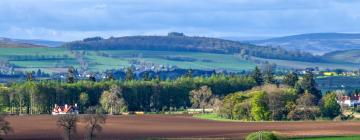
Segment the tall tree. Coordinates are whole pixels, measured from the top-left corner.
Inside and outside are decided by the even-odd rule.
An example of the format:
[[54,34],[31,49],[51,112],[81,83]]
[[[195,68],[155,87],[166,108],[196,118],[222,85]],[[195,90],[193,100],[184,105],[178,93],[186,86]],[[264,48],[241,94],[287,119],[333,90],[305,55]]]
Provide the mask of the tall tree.
[[134,73],[131,67],[128,67],[126,72],[125,79],[126,81],[130,81],[134,79]]
[[80,94],[79,99],[81,112],[83,112],[84,111],[84,107],[89,103],[89,97],[87,93],[83,92],[81,93]]
[[259,121],[268,120],[270,114],[269,109],[267,105],[267,100],[265,92],[259,91],[252,97],[251,103],[252,107],[251,109],[251,113],[254,119],[254,120]]
[[321,99],[321,95],[322,96],[320,91],[316,88],[316,84],[315,80],[314,75],[311,71],[307,71],[303,77],[303,79],[301,81],[301,86],[304,91],[306,91],[315,96],[316,102],[317,102]]
[[267,84],[274,84],[275,82],[273,69],[273,65],[270,64],[266,64],[264,68],[263,67],[263,72],[264,76],[263,76],[264,78],[264,82]]
[[284,77],[283,82],[284,84],[289,86],[291,87],[295,87],[296,82],[299,80],[297,73],[293,72],[290,72]]
[[210,88],[207,86],[202,86],[198,89],[197,89],[190,91],[190,100],[193,105],[193,107],[198,108],[202,108],[203,110],[203,112],[205,112],[205,108],[208,104],[212,95],[212,93],[211,88]]
[[259,68],[256,66],[254,70],[251,75],[251,76],[255,81],[257,85],[261,85],[263,82],[263,77],[261,72]]
[[123,109],[126,105],[125,101],[122,96],[122,90],[115,84],[111,86],[110,91],[104,91],[101,96],[100,102],[103,108],[106,110],[112,115],[117,112],[118,112]]
[[321,111],[323,116],[326,117],[333,118],[337,116],[341,113],[340,109],[340,105],[337,102],[336,98],[336,94],[334,93],[329,93],[325,95],[322,100],[321,107]]
[[143,78],[141,78],[145,81],[149,81],[150,79],[151,81],[150,76],[149,72],[145,71],[143,74]]
[[75,75],[76,77],[75,72],[75,68],[71,66],[71,67],[68,68],[67,78],[67,82],[70,83],[74,83],[75,81]]
[[193,70],[192,69],[188,69],[188,70],[185,75],[185,77],[192,78],[193,74]]

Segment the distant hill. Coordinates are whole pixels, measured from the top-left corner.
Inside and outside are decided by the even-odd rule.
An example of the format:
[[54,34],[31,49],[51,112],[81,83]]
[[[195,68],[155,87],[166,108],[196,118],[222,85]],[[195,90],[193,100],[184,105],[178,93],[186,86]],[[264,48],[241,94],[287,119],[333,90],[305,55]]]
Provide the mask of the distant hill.
[[324,54],[323,57],[325,59],[337,62],[341,62],[356,63],[360,63],[360,49],[358,50],[350,50],[340,51],[336,51]]
[[250,44],[227,40],[215,38],[201,37],[192,37],[186,36],[180,33],[170,33],[166,36],[140,36],[112,37],[108,39],[104,39],[100,37],[87,38],[81,41],[76,41],[67,43],[62,46],[74,50],[141,50],[164,51],[174,51],[197,52],[215,53],[226,54],[238,54],[244,56],[254,56],[263,58],[280,59],[292,60],[311,61],[318,59],[318,58],[310,54],[297,51],[289,51],[276,47],[270,47],[258,46]]
[[335,33],[313,33],[309,34],[304,34],[289,36],[282,37],[263,40],[251,41],[248,42],[258,45],[267,46],[279,46],[287,50],[296,50],[309,52],[315,54],[322,54],[334,51],[345,50],[360,49],[360,34]]
[[46,46],[39,45],[29,44],[31,43],[19,42],[11,39],[5,38],[0,38],[0,48],[33,48],[44,47]]
[[32,44],[37,45],[51,47],[59,47],[63,45],[64,43],[65,42],[57,41],[42,40],[38,39],[31,40],[27,39],[13,39],[13,41],[20,43]]

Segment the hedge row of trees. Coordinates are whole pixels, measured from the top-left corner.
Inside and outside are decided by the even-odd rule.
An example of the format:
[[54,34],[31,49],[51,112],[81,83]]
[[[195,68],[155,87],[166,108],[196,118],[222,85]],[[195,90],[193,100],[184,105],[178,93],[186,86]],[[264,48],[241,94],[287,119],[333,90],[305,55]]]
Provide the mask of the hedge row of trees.
[[[192,105],[189,98],[190,91],[206,85],[212,89],[212,94],[218,96],[224,96],[230,93],[247,90],[255,86],[255,82],[252,77],[244,76],[236,76],[214,75],[210,77],[182,77],[175,80],[168,80],[164,81],[156,80],[132,80],[118,81],[114,80],[95,82],[89,80],[85,81],[76,81],[72,83],[59,82],[55,81],[42,81],[36,82],[30,80],[26,82],[16,83],[6,86],[0,86],[0,104],[1,112],[16,114],[46,114],[51,113],[53,106],[56,104],[60,105],[77,103],[82,111],[89,107],[100,105],[108,109],[108,113],[113,112],[112,109],[134,111],[154,111],[171,110],[190,107]],[[108,103],[110,95],[114,95],[112,99],[116,101],[112,103]],[[123,107],[117,107],[118,103]],[[102,97],[102,95],[107,95]]]

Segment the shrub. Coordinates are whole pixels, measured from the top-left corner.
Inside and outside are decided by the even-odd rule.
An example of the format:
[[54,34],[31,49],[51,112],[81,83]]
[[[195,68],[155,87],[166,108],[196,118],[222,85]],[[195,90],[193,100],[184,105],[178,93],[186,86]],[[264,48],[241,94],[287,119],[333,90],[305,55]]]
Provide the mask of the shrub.
[[279,139],[274,133],[270,132],[262,131],[258,131],[260,132],[256,132],[250,133],[250,134],[246,136],[245,140],[261,140],[259,139],[264,140],[279,140]]

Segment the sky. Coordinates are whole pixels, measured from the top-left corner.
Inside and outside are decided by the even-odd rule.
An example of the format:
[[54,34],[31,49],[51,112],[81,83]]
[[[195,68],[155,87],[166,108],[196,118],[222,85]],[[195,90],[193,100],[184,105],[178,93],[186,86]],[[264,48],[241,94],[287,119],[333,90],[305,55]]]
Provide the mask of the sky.
[[117,37],[121,36],[140,35],[163,35],[175,31],[184,33],[191,36],[199,36],[231,38],[262,38],[307,33],[331,32],[352,33],[356,33],[360,32],[360,0],[0,0],[0,36],[3,37],[23,39],[41,39],[63,41],[72,41],[94,36],[101,36],[105,38],[112,36]]

